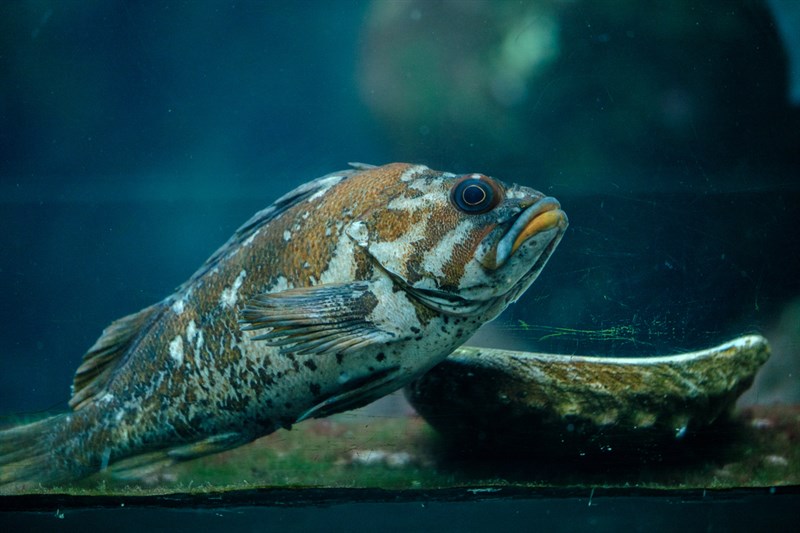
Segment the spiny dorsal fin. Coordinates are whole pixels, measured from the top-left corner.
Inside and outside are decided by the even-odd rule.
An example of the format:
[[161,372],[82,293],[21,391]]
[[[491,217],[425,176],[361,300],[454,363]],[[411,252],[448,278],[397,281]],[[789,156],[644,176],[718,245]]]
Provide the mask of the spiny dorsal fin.
[[286,211],[301,202],[308,199],[359,172],[359,170],[344,170],[323,176],[300,186],[279,198],[270,206],[258,212],[236,230],[233,236],[223,245],[194,273],[190,279],[177,288],[178,293],[184,291],[201,277],[211,270],[230,252],[238,247],[262,227],[279,216]]
[[377,168],[377,165],[367,164],[368,163],[354,162],[348,162],[348,165],[357,170],[368,170],[372,169]]
[[73,383],[73,395],[69,402],[70,407],[76,410],[94,398],[107,384],[113,371],[121,362],[128,350],[142,330],[162,306],[157,304],[130,315],[126,316],[115,321],[105,329],[100,337],[84,356],[82,363],[76,372]]

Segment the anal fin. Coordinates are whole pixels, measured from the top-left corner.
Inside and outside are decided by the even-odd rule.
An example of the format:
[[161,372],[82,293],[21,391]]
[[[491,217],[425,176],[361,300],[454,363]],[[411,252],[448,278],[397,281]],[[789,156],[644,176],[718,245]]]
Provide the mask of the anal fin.
[[343,391],[327,398],[304,413],[297,419],[298,423],[311,418],[323,418],[341,412],[363,406],[391,392],[403,384],[398,383],[399,366],[392,366],[374,373],[364,378],[352,381],[346,384]]
[[253,440],[235,432],[222,433],[199,441],[163,450],[133,456],[114,463],[107,470],[116,478],[126,480],[132,480],[144,478],[164,468],[179,462],[186,461],[232,449],[247,443]]

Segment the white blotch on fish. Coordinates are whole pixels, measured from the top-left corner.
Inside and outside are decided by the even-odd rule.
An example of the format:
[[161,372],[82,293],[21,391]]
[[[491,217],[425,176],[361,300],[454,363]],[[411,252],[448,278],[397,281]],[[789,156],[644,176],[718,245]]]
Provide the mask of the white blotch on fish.
[[232,286],[223,290],[220,297],[220,303],[223,307],[232,308],[236,303],[238,299],[238,293],[246,276],[246,271],[242,270],[234,281]]
[[178,365],[182,364],[184,355],[183,348],[183,337],[179,335],[174,337],[169,344],[169,352],[171,357]]

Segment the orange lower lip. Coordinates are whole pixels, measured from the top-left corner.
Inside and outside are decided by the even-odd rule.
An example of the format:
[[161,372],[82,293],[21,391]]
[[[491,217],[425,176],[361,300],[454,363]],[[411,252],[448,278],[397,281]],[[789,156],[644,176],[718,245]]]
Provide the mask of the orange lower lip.
[[537,200],[532,196],[525,203],[521,202],[519,207],[524,208],[510,221],[511,225],[499,241],[495,244],[493,259],[486,264],[487,268],[496,269],[505,264],[524,243],[543,233],[551,234],[556,241],[566,228],[568,224],[567,216],[560,208],[560,203],[552,197],[542,197]]
[[512,254],[527,240],[531,237],[543,231],[547,231],[560,225],[565,218],[565,213],[559,209],[554,209],[540,214],[531,220],[523,229],[516,238],[512,246],[511,252]]

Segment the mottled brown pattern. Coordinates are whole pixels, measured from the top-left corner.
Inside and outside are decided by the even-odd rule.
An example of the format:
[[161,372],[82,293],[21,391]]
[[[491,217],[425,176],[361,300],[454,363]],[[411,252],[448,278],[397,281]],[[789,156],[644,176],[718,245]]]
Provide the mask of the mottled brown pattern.
[[[332,233],[336,236],[335,225],[345,226],[354,220],[368,215],[374,208],[373,198],[384,199],[398,194],[397,172],[403,172],[409,165],[395,164],[364,172],[335,186],[335,194],[325,195],[312,202],[302,202],[271,223],[270,231],[258,236],[253,246],[266,252],[259,259],[263,270],[271,273],[273,279],[280,276],[296,281],[294,286],[308,286],[311,278],[318,280],[326,269],[337,244],[337,240],[326,236],[326,229],[334,227]],[[395,219],[396,235],[407,230],[406,220],[400,215]],[[366,258],[358,257],[359,272],[366,272]],[[284,232],[289,232],[292,236],[288,242],[283,239]],[[391,231],[384,224],[378,231]],[[254,265],[242,265],[245,269]],[[308,218],[303,217],[308,212]]]
[[[85,476],[121,459],[145,452],[156,452],[142,464],[161,464],[225,450],[304,419],[356,407],[388,393],[428,370],[506,306],[526,278],[531,280],[531,263],[543,250],[497,274],[473,267],[475,279],[465,280],[465,265],[474,259],[476,248],[497,224],[509,225],[522,208],[508,201],[480,217],[458,211],[448,200],[454,177],[420,167],[399,163],[374,168],[359,167],[306,184],[252,218],[175,293],[154,306],[137,321],[129,321],[101,339],[102,357],[90,354],[77,388],[84,391],[75,411],[0,434],[0,491],[26,483],[55,483]],[[258,339],[258,328],[244,329],[240,321],[265,300],[293,288],[294,307],[263,306],[259,312],[276,313],[261,320],[274,335]],[[459,283],[490,288],[494,274],[504,279],[502,291],[481,294],[476,306],[460,295]],[[409,287],[419,281],[451,291],[441,299],[452,307],[423,299]],[[434,276],[422,267],[426,257],[443,270]],[[463,243],[446,239],[456,228],[465,233]],[[423,238],[407,233],[424,222]],[[552,238],[556,243],[566,227],[566,218]],[[369,239],[369,243],[351,237],[350,229]],[[541,193],[523,190],[531,199]],[[380,245],[379,259],[371,245]]]
[[[441,240],[464,220],[465,216],[457,211],[454,207],[448,204],[441,206],[436,206],[429,211],[429,221],[425,233],[425,238],[419,249],[425,251],[434,249]],[[446,280],[449,286],[456,287],[461,277],[453,272],[449,272],[445,269]],[[470,255],[462,266],[462,267],[471,259]],[[448,254],[452,254],[454,250],[450,250]],[[473,228],[470,234],[474,232]]]
[[471,232],[466,240],[458,243],[454,246],[449,259],[445,264],[443,268],[446,278],[446,286],[454,290],[458,288],[459,282],[463,279],[465,266],[471,257],[475,256],[477,248],[484,239],[496,228],[496,224],[488,224],[477,227],[475,231]]
[[379,213],[373,218],[375,231],[377,234],[381,235],[382,240],[386,242],[393,242],[399,239],[413,226],[424,220],[428,220],[432,217],[429,212],[425,210],[408,211],[390,210]]

